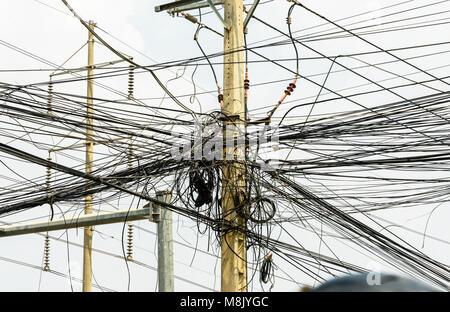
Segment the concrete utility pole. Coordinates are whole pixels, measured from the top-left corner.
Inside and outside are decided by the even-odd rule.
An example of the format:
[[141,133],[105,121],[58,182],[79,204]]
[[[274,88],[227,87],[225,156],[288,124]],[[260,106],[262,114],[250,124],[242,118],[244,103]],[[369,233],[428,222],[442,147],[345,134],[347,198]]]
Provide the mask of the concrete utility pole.
[[[94,52],[94,37],[90,31],[88,37],[88,69],[87,74],[88,78],[87,83],[87,106],[86,129],[86,154],[85,171],[87,174],[91,174],[93,169],[93,107],[93,78]],[[83,292],[91,292],[92,288],[92,226],[84,227],[83,268]],[[92,195],[87,195],[85,198],[85,214],[92,214]],[[92,21],[89,21],[89,27],[93,30],[96,24]]]
[[[157,206],[157,210],[159,210],[159,219],[154,221],[157,222],[158,252],[158,269],[159,291],[162,292],[174,292],[174,277],[173,254],[173,243],[172,220],[172,212],[164,207]],[[172,195],[170,191],[158,191],[156,194],[156,199],[163,202],[167,203],[171,202]]]
[[[224,161],[222,181],[222,210],[224,219],[230,221],[234,225],[242,228],[246,226],[245,219],[237,214],[235,205],[244,201],[246,187],[245,174],[245,168],[242,162],[245,158],[245,144],[244,135],[246,126],[245,121],[244,88],[244,69],[243,65],[244,55],[242,51],[244,31],[243,24],[243,0],[224,0],[224,20],[227,27],[224,30],[224,71],[223,90],[224,98],[222,112],[229,117],[224,119],[224,129],[223,133],[227,145],[224,149]],[[236,230],[222,232],[221,251],[221,291],[226,292],[247,292],[246,239],[245,234]],[[229,53],[227,52],[241,50],[240,52]]]
[[[245,149],[246,115],[244,99],[244,68],[243,64],[244,56],[244,51],[228,53],[232,51],[242,50],[244,41],[243,0],[225,0],[221,1],[205,0],[179,0],[154,7],[156,12],[168,11],[173,13],[201,8],[208,4],[224,26],[224,64],[223,103],[222,112],[227,116],[223,118],[223,134],[226,144],[224,148],[224,163],[222,169],[222,211],[224,219],[232,224],[233,230],[224,229],[222,233],[221,246],[221,290],[225,292],[247,291],[246,240],[246,234],[233,228],[239,227],[245,229],[246,225],[245,219],[236,212],[237,205],[241,210],[246,208],[241,206],[245,202],[246,192],[246,174],[243,162],[246,155]],[[255,1],[246,17],[245,24],[249,22],[259,1]],[[224,12],[224,19],[214,6],[223,2]]]

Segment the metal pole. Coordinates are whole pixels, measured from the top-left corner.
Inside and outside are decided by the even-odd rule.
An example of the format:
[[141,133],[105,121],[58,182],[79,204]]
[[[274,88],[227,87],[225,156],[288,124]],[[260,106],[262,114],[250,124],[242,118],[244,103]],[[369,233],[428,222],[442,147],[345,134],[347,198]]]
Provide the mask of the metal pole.
[[32,222],[15,225],[4,226],[0,227],[0,238],[5,237],[27,234],[60,230],[75,228],[86,227],[97,225],[109,224],[127,221],[150,219],[150,221],[155,222],[152,218],[152,205],[147,205],[141,208],[121,210],[110,212],[94,213],[87,215],[76,216],[72,218],[62,218],[50,221],[46,221]]
[[[158,237],[158,269],[159,291],[162,292],[174,292],[174,280],[173,257],[173,243],[172,220],[172,212],[164,207],[159,207],[160,211],[160,218],[157,224],[158,229],[157,233]],[[171,202],[172,195],[170,191],[158,191],[156,195],[157,200],[168,203]]]
[[[222,171],[222,210],[224,219],[230,221],[235,227],[246,227],[245,220],[237,214],[235,205],[244,202],[245,194],[245,169],[242,162],[245,156],[245,142],[244,138],[245,128],[244,81],[244,71],[243,64],[244,56],[242,51],[244,30],[243,25],[243,0],[224,0],[224,20],[229,29],[224,29],[224,79],[223,88],[224,100],[222,111],[227,117],[224,122],[224,128],[223,132],[226,143],[224,150],[224,163]],[[235,230],[230,230],[222,233],[221,246],[221,291],[226,292],[247,292],[246,241],[245,233]],[[226,52],[240,50],[240,52],[228,53]]]
[[[87,87],[87,106],[86,129],[86,156],[85,171],[88,175],[92,173],[93,163],[93,101],[93,81],[94,49],[94,37],[90,31],[88,37],[88,69],[87,76],[88,74]],[[84,227],[83,268],[83,292],[91,292],[92,288],[92,226]],[[85,214],[92,214],[92,195],[87,195],[85,198]],[[93,30],[95,26],[94,21],[89,21],[89,27]]]

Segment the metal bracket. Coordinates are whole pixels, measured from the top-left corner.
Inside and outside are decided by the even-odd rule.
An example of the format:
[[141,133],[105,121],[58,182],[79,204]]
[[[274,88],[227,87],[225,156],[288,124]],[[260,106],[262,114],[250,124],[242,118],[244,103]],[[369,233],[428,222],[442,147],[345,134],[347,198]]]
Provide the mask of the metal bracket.
[[[206,0],[204,0],[204,1],[187,5],[184,5],[173,8],[168,10],[168,13],[172,15],[178,13],[185,11],[194,10],[196,9],[208,7],[209,5]],[[212,0],[213,4],[216,5],[222,5],[224,2],[224,0]]]
[[194,3],[200,2],[202,0],[179,0],[174,2],[173,2],[157,6],[155,6],[155,12],[159,12],[171,9],[177,7]]
[[213,3],[212,2],[211,0],[207,0],[208,3],[211,8],[216,15],[219,19],[222,24],[226,30],[229,30],[229,28],[220,14]]
[[142,207],[148,209],[148,218],[150,222],[152,222],[157,223],[161,221],[161,208],[157,205],[153,203],[150,202],[145,205]]
[[261,0],[255,0],[247,14],[243,24],[243,27],[245,30],[251,18],[252,17],[255,10],[260,1]]
[[[182,7],[187,7],[187,9],[192,9],[195,7],[199,7],[206,3],[205,2],[204,0],[179,0],[177,1],[157,6],[155,6],[155,12],[159,12],[174,9],[168,13],[174,14],[170,12],[182,11],[181,10]],[[222,24],[226,30],[229,30],[229,28],[215,6],[215,2],[217,5],[217,1],[207,0],[206,1],[206,2],[211,8]],[[194,4],[194,6],[191,5]]]

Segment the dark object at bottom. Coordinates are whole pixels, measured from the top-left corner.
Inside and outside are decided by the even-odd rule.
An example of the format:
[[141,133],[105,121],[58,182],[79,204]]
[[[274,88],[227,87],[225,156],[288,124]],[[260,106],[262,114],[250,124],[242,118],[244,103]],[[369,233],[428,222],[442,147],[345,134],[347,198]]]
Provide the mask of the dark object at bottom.
[[440,290],[423,283],[419,281],[396,275],[384,273],[368,273],[370,274],[349,275],[351,276],[340,277],[326,282],[320,286],[312,290],[315,292],[435,292]]

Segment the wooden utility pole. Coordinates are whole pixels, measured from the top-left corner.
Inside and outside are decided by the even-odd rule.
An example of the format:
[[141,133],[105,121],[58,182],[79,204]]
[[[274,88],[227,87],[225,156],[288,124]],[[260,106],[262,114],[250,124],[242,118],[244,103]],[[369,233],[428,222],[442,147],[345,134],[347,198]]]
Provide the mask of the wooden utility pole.
[[[94,36],[90,31],[88,37],[88,66],[87,77],[88,75],[87,84],[87,105],[86,128],[86,140],[85,171],[87,174],[91,174],[93,169],[93,107],[93,78],[94,52]],[[83,292],[91,292],[92,288],[92,226],[88,226],[84,228],[83,268]],[[85,214],[92,214],[92,195],[85,195]],[[94,21],[89,21],[89,27],[93,30],[95,26]]]
[[[236,206],[244,202],[246,185],[245,176],[245,168],[242,162],[245,158],[245,142],[244,138],[245,128],[244,81],[244,69],[243,65],[244,55],[242,51],[244,34],[243,23],[243,0],[224,0],[224,19],[226,27],[224,31],[224,58],[223,103],[222,112],[228,117],[224,119],[224,127],[223,134],[227,145],[224,149],[224,163],[222,173],[222,212],[225,220],[231,222],[233,226],[245,228],[245,219],[236,213]],[[226,292],[240,292],[247,291],[246,241],[246,235],[240,231],[223,229],[221,245],[221,291]],[[241,51],[230,53],[237,50]]]

